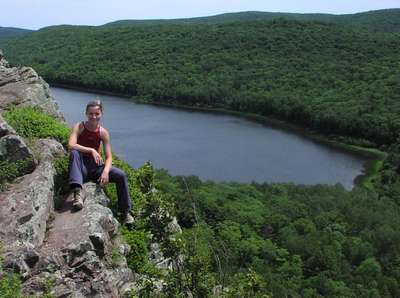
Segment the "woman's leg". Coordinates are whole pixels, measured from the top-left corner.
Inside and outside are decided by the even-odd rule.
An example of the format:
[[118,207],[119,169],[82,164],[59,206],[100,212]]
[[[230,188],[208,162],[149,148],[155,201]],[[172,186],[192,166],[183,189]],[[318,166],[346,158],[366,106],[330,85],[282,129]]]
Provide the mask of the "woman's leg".
[[84,180],[87,174],[87,170],[83,162],[82,155],[78,150],[73,150],[70,152],[69,167],[69,185],[72,186],[77,186],[82,187],[83,183]]
[[116,184],[118,199],[118,209],[124,213],[128,212],[131,208],[131,201],[129,196],[128,185],[128,181],[125,172],[120,169],[115,167],[111,167],[109,174],[109,181],[111,182],[115,182]]
[[70,152],[69,169],[69,183],[70,187],[73,192],[73,198],[72,205],[75,210],[79,210],[83,208],[83,204],[84,200],[82,192],[82,187],[84,180],[87,175],[87,170],[83,160],[82,154],[78,150],[73,150]]

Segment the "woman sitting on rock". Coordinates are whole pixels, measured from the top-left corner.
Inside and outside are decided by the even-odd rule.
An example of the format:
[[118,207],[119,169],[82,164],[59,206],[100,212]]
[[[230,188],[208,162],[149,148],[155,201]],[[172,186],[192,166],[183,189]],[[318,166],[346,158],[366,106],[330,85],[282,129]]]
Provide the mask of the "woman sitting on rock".
[[[131,208],[131,202],[129,197],[127,176],[123,171],[112,166],[112,155],[109,132],[99,124],[103,111],[101,100],[95,100],[88,103],[86,107],[86,111],[87,121],[83,121],[75,124],[70,135],[68,145],[70,151],[69,174],[69,184],[73,193],[73,209],[78,210],[83,209],[83,203],[82,186],[85,181],[92,180],[97,181],[102,187],[110,181],[116,183],[118,199],[118,209],[123,212],[123,223],[128,225],[133,223],[133,219],[129,212]],[[101,142],[103,145],[103,149],[105,153],[105,161],[104,163],[101,154]]]

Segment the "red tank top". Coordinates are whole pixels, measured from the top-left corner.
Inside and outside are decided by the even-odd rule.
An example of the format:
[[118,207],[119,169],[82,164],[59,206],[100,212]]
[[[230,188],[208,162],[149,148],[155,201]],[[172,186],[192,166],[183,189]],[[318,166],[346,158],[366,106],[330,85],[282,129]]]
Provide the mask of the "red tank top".
[[[96,151],[100,153],[101,138],[100,131],[100,125],[97,127],[95,131],[91,131],[87,129],[83,121],[82,123],[84,128],[82,132],[78,137],[77,142],[77,144],[95,149]],[[87,155],[89,154],[84,154]]]

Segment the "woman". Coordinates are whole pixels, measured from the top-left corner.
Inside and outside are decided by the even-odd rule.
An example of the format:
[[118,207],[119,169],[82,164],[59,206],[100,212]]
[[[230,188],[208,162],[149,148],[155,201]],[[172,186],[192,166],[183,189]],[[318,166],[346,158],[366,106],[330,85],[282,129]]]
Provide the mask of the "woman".
[[[75,124],[70,135],[68,145],[70,152],[69,175],[69,184],[73,192],[73,206],[75,210],[79,210],[83,208],[83,203],[82,186],[85,181],[90,180],[97,181],[102,187],[109,182],[115,182],[116,184],[118,199],[118,208],[123,214],[123,223],[127,225],[132,224],[134,220],[129,212],[131,208],[131,203],[128,190],[128,183],[126,175],[123,171],[112,166],[112,155],[109,132],[100,125],[100,120],[103,113],[103,108],[100,99],[87,103],[86,110],[87,121]],[[105,153],[105,161],[104,163],[101,154],[101,142]]]

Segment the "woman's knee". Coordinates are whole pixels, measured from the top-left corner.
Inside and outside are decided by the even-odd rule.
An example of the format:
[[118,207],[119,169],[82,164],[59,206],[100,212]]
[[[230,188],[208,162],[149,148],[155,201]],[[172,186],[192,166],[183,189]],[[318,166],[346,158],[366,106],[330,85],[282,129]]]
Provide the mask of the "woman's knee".
[[110,173],[111,174],[110,176],[112,177],[109,177],[117,182],[122,182],[127,181],[127,176],[125,172],[123,170],[116,168],[113,167]]
[[80,152],[79,151],[74,149],[75,150],[71,150],[70,152],[70,156],[71,158],[75,158],[80,156]]

